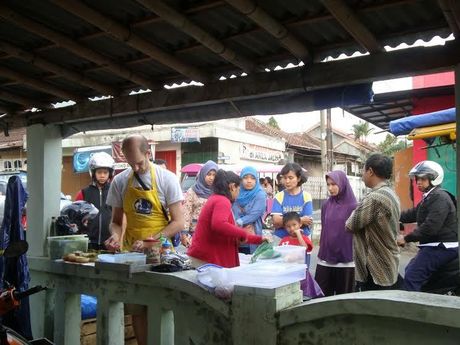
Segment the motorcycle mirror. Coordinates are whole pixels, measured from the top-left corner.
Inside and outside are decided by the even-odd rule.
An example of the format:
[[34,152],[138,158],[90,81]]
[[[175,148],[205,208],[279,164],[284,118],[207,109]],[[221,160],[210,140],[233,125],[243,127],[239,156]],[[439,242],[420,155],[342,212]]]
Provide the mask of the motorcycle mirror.
[[7,258],[13,258],[18,257],[26,253],[28,249],[28,243],[24,240],[18,240],[20,241],[11,242],[8,246],[3,252],[3,256]]

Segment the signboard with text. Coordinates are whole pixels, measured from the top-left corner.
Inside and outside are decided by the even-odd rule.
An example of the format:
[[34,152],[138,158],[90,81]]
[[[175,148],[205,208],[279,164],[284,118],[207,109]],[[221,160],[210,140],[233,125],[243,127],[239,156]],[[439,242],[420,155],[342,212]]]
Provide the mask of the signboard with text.
[[246,144],[240,143],[240,158],[242,159],[262,161],[267,162],[273,163],[277,163],[285,157],[281,151],[274,150],[267,148],[251,144]]
[[172,127],[171,130],[171,142],[174,143],[181,143],[200,142],[200,137],[199,128],[195,127]]

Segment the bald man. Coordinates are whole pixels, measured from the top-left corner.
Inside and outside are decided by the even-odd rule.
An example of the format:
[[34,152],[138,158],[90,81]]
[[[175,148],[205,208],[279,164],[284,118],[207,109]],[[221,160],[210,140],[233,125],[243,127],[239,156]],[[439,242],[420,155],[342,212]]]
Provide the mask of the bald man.
[[[183,194],[177,177],[173,173],[150,162],[151,151],[150,146],[146,138],[140,135],[131,135],[122,140],[122,151],[130,167],[115,177],[108,192],[107,203],[112,206],[111,235],[105,243],[108,250],[143,250],[143,240],[150,237],[162,237],[170,238],[183,229],[184,221],[182,206]],[[137,340],[139,345],[146,345],[147,338],[146,307],[139,307],[128,306],[128,310],[133,316],[133,324]],[[123,235],[123,219],[126,215],[126,228]],[[168,211],[169,211],[170,219],[168,219]]]

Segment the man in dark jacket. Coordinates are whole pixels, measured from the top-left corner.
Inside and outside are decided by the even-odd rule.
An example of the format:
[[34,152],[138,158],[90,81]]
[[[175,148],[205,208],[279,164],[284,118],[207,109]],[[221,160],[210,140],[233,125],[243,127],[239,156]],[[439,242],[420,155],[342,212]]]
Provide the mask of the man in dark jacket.
[[88,233],[89,241],[89,249],[105,249],[104,243],[110,236],[109,226],[111,221],[111,215],[112,211],[110,206],[106,204],[107,195],[110,185],[110,181],[113,175],[114,160],[110,155],[104,152],[98,152],[93,154],[89,162],[89,172],[92,179],[90,185],[80,191],[76,197],[76,201],[83,200],[91,203],[97,207],[99,211],[98,216],[88,222],[87,229],[80,229],[81,232]]
[[431,161],[422,161],[411,169],[409,176],[415,179],[419,190],[424,193],[422,201],[414,208],[402,212],[400,219],[401,223],[417,223],[417,227],[413,232],[398,240],[398,244],[402,246],[407,242],[419,242],[420,251],[410,262],[406,268],[404,283],[405,290],[414,291],[421,291],[423,284],[427,282],[431,275],[444,265],[458,257],[458,244],[457,227],[456,206],[452,197],[448,192],[440,188],[444,174],[442,167],[438,163]]

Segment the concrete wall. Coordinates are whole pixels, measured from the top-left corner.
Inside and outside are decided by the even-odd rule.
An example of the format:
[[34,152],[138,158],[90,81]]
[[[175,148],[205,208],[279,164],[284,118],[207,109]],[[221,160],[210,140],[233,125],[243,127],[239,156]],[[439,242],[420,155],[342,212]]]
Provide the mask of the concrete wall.
[[[271,345],[420,345],[457,344],[460,337],[460,301],[457,297],[398,291],[380,291],[348,294],[318,299],[303,303],[299,282],[274,289],[262,289],[236,286],[230,302],[221,300],[196,284],[196,271],[187,271],[170,274],[147,272],[132,273],[88,266],[53,262],[44,258],[29,258],[33,284],[41,284],[51,288],[47,292],[32,297],[32,320],[39,318],[43,327],[34,329],[36,336],[46,335],[58,344],[69,345],[80,345],[80,293],[98,296],[97,344],[123,345],[123,302],[148,305],[149,344],[197,344],[217,344],[240,345],[258,344]],[[36,301],[41,298],[46,300],[41,310],[36,308]]]

